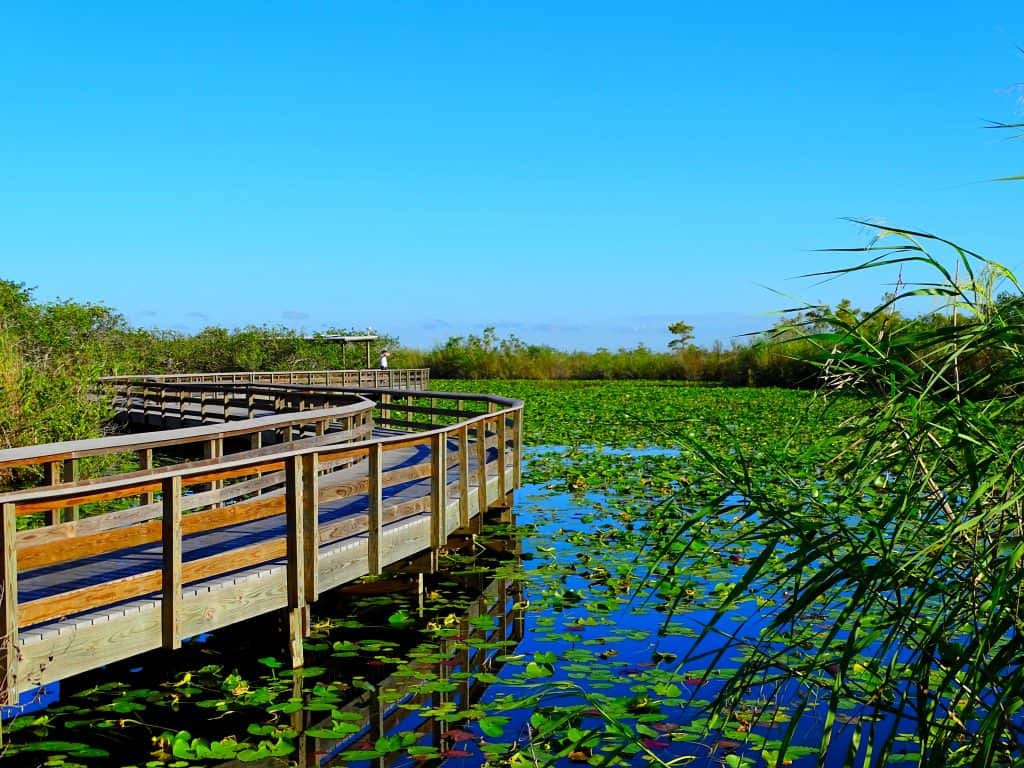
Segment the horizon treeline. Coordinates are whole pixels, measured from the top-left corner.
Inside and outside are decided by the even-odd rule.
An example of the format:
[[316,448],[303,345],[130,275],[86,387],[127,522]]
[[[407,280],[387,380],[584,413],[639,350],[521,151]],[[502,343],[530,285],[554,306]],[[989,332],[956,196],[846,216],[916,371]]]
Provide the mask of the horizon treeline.
[[[0,279],[0,448],[98,435],[105,407],[89,396],[100,376],[246,370],[310,370],[366,367],[366,354],[361,345],[350,345],[344,352],[339,344],[307,337],[292,329],[268,325],[231,329],[208,327],[194,334],[131,327],[120,313],[103,305],[70,301],[38,302],[29,287]],[[514,336],[500,338],[491,327],[477,335],[455,336],[427,351],[403,347],[396,337],[383,334],[371,346],[370,365],[376,366],[381,349],[388,348],[392,368],[430,368],[431,377],[469,379],[654,379],[734,386],[814,388],[827,376],[827,360],[851,334],[867,338],[882,349],[894,329],[932,333],[944,327],[957,332],[955,317],[939,312],[906,319],[894,311],[856,309],[844,301],[834,308],[816,307],[783,316],[774,327],[728,346],[718,343],[706,348],[688,342],[692,328],[681,321],[669,327],[679,335],[665,352],[643,346],[591,352],[565,352],[546,345],[530,344]],[[1019,295],[998,297],[1004,309],[1016,313],[1022,304]],[[833,349],[821,348],[821,333],[834,330]],[[992,361],[964,359],[961,365],[982,367]],[[364,331],[340,328],[327,332],[360,335]],[[885,353],[900,358],[900,349],[886,349]]]

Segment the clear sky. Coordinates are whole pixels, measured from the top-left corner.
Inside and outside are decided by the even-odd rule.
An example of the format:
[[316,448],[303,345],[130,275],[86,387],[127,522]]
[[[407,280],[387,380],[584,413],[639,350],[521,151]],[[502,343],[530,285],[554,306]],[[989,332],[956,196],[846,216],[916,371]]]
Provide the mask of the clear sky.
[[494,324],[499,332],[565,349],[645,345],[665,350],[670,321],[691,322],[701,344],[766,327],[769,312],[791,303],[768,289],[813,301],[849,296],[860,306],[874,303],[886,286],[866,280],[823,286],[794,277],[845,262],[814,249],[865,244],[866,235],[841,217],[863,217],[935,231],[1019,269],[1024,184],[990,183],[989,178],[1024,172],[1024,142],[985,128],[986,120],[1022,121],[1024,14],[1023,2],[677,2],[6,3],[0,11],[0,277],[35,286],[37,298],[103,302],[137,325],[189,331],[215,325],[282,324],[312,332],[332,327],[383,329],[420,348]]

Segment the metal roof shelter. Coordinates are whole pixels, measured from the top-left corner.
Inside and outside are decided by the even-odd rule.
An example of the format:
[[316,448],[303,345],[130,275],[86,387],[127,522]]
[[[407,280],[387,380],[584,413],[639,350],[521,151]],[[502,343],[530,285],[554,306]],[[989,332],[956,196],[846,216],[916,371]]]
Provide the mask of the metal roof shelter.
[[348,344],[355,343],[365,343],[366,368],[371,368],[371,360],[370,347],[371,343],[378,340],[380,336],[374,335],[357,335],[324,334],[320,335],[303,337],[304,340],[315,341],[327,341],[341,344],[342,350],[342,363],[343,367],[347,367],[346,356],[346,349]]

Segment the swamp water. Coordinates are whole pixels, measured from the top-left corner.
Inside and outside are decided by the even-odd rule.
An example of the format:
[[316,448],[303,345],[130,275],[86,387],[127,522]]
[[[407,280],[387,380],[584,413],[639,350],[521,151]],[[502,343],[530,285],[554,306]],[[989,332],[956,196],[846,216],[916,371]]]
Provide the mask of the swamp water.
[[[824,723],[824,706],[806,705],[799,726],[790,730],[789,712],[813,690],[793,684],[748,690],[748,705],[725,716],[713,712],[712,699],[773,603],[755,591],[732,612],[736,632],[702,634],[716,596],[731,589],[742,561],[752,554],[727,545],[685,570],[670,561],[672,520],[685,512],[670,499],[687,477],[673,452],[582,452],[546,448],[528,456],[527,484],[516,496],[516,525],[490,525],[483,535],[448,553],[442,574],[400,577],[320,602],[302,671],[287,670],[279,643],[285,634],[272,617],[219,633],[171,654],[156,653],[64,682],[60,703],[5,724],[3,766],[258,764],[264,766],[350,764],[413,766],[445,760],[455,768],[477,766],[486,760],[512,768],[556,764],[672,764],[750,766],[772,764],[787,737],[786,765],[814,765]],[[863,723],[855,710],[833,725],[832,743],[841,759]],[[916,758],[910,740],[899,760]],[[730,522],[725,512],[713,525],[727,530]]]

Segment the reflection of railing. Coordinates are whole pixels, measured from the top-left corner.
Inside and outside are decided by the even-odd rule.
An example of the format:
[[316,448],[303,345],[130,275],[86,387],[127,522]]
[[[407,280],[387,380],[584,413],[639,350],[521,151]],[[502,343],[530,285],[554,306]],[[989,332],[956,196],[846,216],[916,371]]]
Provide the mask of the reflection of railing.
[[122,381],[133,380],[137,382],[196,383],[236,383],[240,382],[297,385],[320,385],[344,387],[377,387],[393,389],[426,389],[429,384],[429,369],[368,369],[336,370],[239,372],[172,374],[150,376],[112,377],[103,381],[117,380]]
[[[224,384],[216,408],[207,397],[208,419],[244,415],[241,421],[115,438],[112,450],[144,452],[185,441],[225,440],[235,428],[250,436],[284,428],[294,440],[238,453],[91,480],[67,482],[3,494],[0,634],[6,641],[0,653],[0,682],[11,701],[21,691],[157,647],[176,648],[184,638],[287,607],[294,663],[302,662],[302,638],[307,631],[309,606],[321,592],[425,552],[436,558],[450,533],[466,526],[490,507],[510,505],[510,492],[520,483],[521,402],[488,396],[375,389],[364,396],[333,390],[333,396],[348,396],[350,405],[251,419],[238,403],[248,386]],[[150,383],[109,381],[123,405],[152,424],[179,424],[196,406],[195,387]],[[38,446],[28,451],[31,460],[50,465],[100,449],[95,444],[73,447]],[[308,385],[273,389],[274,396],[315,406],[332,391]],[[367,424],[372,397],[377,403],[378,422],[389,429],[385,436],[353,441]],[[61,523],[63,510],[94,510],[103,505],[121,508]],[[45,512],[47,528],[17,531],[19,519]],[[338,431],[346,442],[330,443],[339,416],[348,419]],[[154,391],[159,390],[160,416],[153,409]]]
[[[524,636],[523,612],[517,605],[521,599],[521,585],[505,579],[490,580],[470,609],[450,629],[449,636],[440,638],[436,662],[419,661],[378,683],[374,691],[339,709],[348,715],[359,714],[361,719],[343,721],[358,726],[359,732],[344,737],[328,738],[306,736],[305,731],[312,729],[330,730],[332,719],[312,723],[311,712],[299,710],[293,714],[291,725],[300,735],[298,753],[290,756],[301,768],[320,765],[358,743],[373,746],[380,737],[397,733],[414,734],[417,746],[433,746],[441,753],[450,748],[459,746],[457,739],[441,719],[420,715],[416,710],[428,708],[439,711],[450,705],[463,711],[479,700],[489,684],[477,676],[497,673],[503,665],[498,657],[511,653]],[[375,764],[386,767],[404,754],[404,750],[383,756]],[[487,615],[492,618],[492,626],[486,627],[479,620]],[[302,696],[300,678],[294,698]],[[465,738],[466,732],[458,731],[458,737]],[[455,680],[455,685],[444,685]]]

